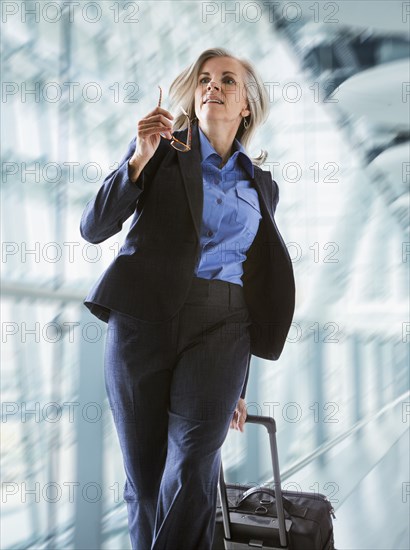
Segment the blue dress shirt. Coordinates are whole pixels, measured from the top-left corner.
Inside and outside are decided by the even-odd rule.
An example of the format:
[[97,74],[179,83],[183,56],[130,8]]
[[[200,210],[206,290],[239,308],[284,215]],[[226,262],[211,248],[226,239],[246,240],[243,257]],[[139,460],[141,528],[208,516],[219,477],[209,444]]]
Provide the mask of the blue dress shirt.
[[254,175],[254,168],[252,162],[246,153],[241,143],[235,138],[234,143],[234,151],[228,161],[223,167],[219,168],[222,158],[214,149],[203,131],[199,127],[200,145],[202,164],[204,200],[200,239],[201,252],[195,268],[195,275],[200,278],[225,280],[243,286],[241,278],[243,274],[242,262],[246,259],[246,253],[255,238],[259,226],[261,215],[257,190],[253,188],[251,180]]

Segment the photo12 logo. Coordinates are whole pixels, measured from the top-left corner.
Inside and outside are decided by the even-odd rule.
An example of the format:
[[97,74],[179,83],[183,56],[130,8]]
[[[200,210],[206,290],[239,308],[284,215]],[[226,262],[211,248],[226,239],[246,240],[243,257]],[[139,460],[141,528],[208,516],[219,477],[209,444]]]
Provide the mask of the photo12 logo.
[[17,100],[22,103],[49,103],[54,104],[62,101],[68,103],[74,103],[79,101],[83,101],[87,103],[96,103],[103,100],[110,99],[115,103],[138,103],[141,97],[139,85],[135,82],[127,82],[123,83],[115,82],[109,85],[102,86],[99,82],[65,82],[61,83],[53,81],[47,82],[40,82],[26,81],[20,82],[6,81],[2,83],[2,103],[8,103]]
[[102,20],[107,23],[111,22],[118,23],[131,23],[136,24],[140,22],[139,14],[140,10],[139,4],[135,2],[91,2],[67,1],[61,2],[53,1],[49,2],[3,1],[1,4],[1,11],[2,23],[6,23],[11,22],[17,18],[21,23],[28,23],[30,24],[44,22],[52,24],[61,22],[62,21],[72,23],[80,21],[92,24],[98,23]]
[[338,2],[274,2],[270,1],[262,2],[238,2],[202,2],[202,22],[206,23],[216,18],[222,23],[258,23],[262,18],[266,18],[271,23],[280,19],[284,20],[288,23],[296,23],[302,19],[307,17],[317,23],[327,23],[334,24],[339,22],[336,16],[340,9]]

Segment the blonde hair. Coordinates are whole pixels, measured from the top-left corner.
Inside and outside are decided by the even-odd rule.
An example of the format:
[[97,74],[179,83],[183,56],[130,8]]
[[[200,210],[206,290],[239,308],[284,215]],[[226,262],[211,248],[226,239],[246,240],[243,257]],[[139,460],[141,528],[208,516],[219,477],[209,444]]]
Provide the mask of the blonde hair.
[[[195,120],[195,100],[194,96],[200,70],[204,62],[215,57],[230,57],[240,62],[245,72],[245,86],[250,114],[247,118],[249,125],[246,129],[240,123],[236,136],[246,150],[258,126],[265,122],[269,113],[269,98],[261,78],[251,63],[245,59],[238,58],[224,48],[213,48],[203,51],[195,61],[178,75],[171,84],[169,91],[170,103],[170,110],[176,112],[179,104],[185,109],[191,121]],[[179,130],[186,128],[186,117],[180,110],[174,119],[174,129]],[[254,164],[258,165],[263,164],[267,157],[267,151],[262,150],[259,156],[251,159]]]

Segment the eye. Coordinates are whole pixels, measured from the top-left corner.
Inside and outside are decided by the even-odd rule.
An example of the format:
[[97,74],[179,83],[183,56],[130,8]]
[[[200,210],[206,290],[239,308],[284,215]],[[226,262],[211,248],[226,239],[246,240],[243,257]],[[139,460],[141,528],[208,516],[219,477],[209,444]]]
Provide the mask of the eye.
[[199,83],[203,83],[201,84],[205,83],[206,80],[209,80],[209,77],[202,77],[201,79],[200,77]]
[[224,82],[228,84],[236,84],[236,81],[231,77],[227,76],[225,77],[224,78]]

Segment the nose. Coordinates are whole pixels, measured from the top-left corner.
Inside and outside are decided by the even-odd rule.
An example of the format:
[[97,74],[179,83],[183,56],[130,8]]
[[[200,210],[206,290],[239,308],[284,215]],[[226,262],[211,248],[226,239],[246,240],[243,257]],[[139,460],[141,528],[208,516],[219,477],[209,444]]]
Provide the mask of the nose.
[[220,88],[215,81],[210,81],[207,85],[207,90],[209,91],[213,88],[215,88],[219,90]]

